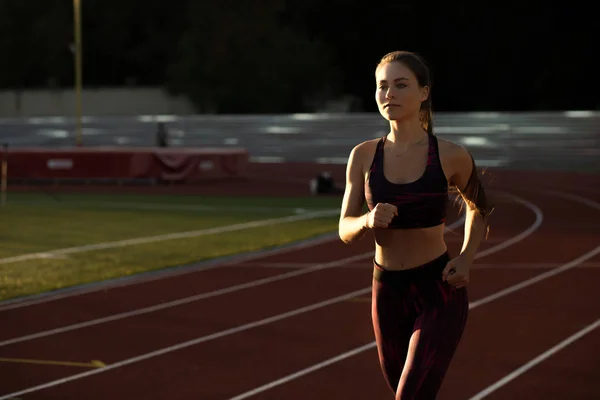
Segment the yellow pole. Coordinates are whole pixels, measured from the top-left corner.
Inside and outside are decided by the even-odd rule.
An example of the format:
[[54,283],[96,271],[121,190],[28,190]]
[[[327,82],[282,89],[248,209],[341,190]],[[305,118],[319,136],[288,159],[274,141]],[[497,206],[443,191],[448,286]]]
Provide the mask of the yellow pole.
[[74,0],[74,18],[75,40],[75,91],[76,125],[76,143],[78,147],[82,145],[82,61],[81,16],[81,0]]

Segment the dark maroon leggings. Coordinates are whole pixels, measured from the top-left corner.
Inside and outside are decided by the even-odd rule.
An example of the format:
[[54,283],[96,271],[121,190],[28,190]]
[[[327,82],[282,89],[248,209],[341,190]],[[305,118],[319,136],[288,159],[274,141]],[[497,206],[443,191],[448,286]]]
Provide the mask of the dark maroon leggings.
[[442,272],[450,258],[446,253],[436,259],[418,267],[399,271],[387,270],[375,263],[373,276],[372,311],[373,324],[381,367],[387,383],[395,395],[395,400],[426,400],[435,399],[464,330],[468,313],[468,297],[466,288],[457,289],[442,280]]

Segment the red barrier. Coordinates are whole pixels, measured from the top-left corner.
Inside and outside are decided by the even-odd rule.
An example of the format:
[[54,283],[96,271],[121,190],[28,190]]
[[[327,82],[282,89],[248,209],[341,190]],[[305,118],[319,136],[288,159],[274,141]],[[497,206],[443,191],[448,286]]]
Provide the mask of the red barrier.
[[116,181],[133,180],[159,180],[186,183],[217,179],[239,178],[246,176],[249,157],[247,150],[240,148],[135,148],[105,147],[93,147],[89,148],[8,148],[8,180],[51,180],[55,181],[68,180],[112,180]]

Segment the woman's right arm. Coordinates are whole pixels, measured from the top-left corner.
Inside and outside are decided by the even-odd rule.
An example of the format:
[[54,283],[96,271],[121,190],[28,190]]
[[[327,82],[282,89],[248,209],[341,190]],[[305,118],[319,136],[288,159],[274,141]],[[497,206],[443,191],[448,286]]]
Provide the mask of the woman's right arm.
[[363,163],[364,157],[361,153],[361,146],[364,153],[364,146],[358,145],[352,149],[349,157],[346,172],[346,184],[342,203],[338,229],[340,238],[345,243],[350,243],[362,237],[368,229],[368,213],[363,213],[363,208],[365,199],[364,194],[364,180]]

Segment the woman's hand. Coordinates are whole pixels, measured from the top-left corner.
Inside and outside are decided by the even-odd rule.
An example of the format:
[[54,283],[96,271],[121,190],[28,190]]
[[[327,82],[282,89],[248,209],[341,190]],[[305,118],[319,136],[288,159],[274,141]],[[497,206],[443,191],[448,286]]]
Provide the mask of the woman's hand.
[[396,206],[392,204],[386,203],[379,203],[367,214],[366,223],[366,227],[370,229],[375,228],[387,228],[394,217],[398,215],[398,211]]
[[470,278],[470,269],[471,261],[460,255],[455,258],[449,261],[444,269],[442,273],[442,280],[447,282],[456,288],[460,288],[464,287],[469,284]]

